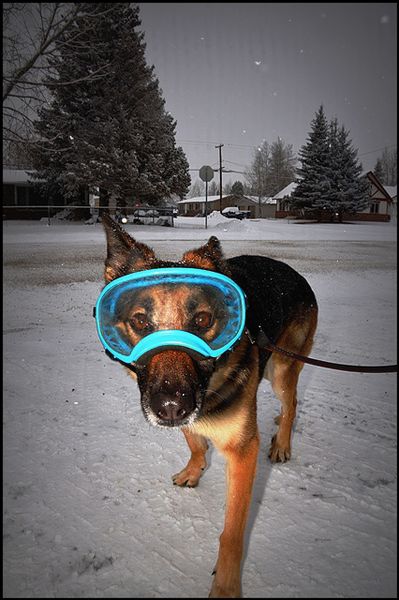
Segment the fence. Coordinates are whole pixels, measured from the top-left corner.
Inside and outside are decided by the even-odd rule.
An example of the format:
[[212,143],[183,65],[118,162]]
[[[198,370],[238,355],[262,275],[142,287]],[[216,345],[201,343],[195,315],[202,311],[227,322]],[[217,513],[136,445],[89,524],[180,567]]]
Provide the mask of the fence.
[[[93,207],[86,205],[7,205],[2,207],[3,220],[14,220],[19,219],[28,220],[34,220],[47,219],[49,226],[53,220],[96,222],[101,216],[101,211],[110,209],[107,207]],[[111,211],[117,221],[124,224],[129,223],[148,225],[153,225],[174,227],[174,219],[177,214],[176,209],[168,207],[138,207],[130,208],[117,206]]]

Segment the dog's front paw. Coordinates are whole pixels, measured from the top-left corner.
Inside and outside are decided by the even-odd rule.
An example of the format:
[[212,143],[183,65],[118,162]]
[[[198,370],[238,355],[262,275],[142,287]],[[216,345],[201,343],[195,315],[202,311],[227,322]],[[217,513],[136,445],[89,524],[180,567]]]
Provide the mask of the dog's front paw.
[[[239,572],[234,569],[229,569],[226,573],[226,570],[223,574],[223,570],[220,566],[218,569],[219,562],[219,557],[213,571],[214,578],[208,598],[241,598],[241,585]],[[218,575],[218,571],[219,569],[219,577]]]
[[174,485],[184,486],[189,487],[196,487],[203,472],[205,467],[200,467],[194,466],[189,463],[183,470],[176,474],[172,476],[172,480]]
[[218,584],[217,577],[215,577],[208,598],[241,598],[240,590],[240,586],[239,584],[227,587]]
[[270,448],[269,453],[269,457],[272,463],[280,462],[284,462],[288,461],[291,457],[291,450],[289,445],[287,446],[279,444],[277,440],[277,435],[274,435],[272,439]]

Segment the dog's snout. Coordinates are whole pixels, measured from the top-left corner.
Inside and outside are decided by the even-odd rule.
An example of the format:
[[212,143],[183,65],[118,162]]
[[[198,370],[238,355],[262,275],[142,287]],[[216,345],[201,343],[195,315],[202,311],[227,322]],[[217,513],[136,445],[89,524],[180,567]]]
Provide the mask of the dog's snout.
[[195,398],[192,392],[176,390],[173,394],[171,391],[161,390],[152,396],[151,401],[151,407],[156,416],[166,425],[178,425],[188,417],[195,410]]
[[185,352],[173,350],[164,350],[152,356],[143,372],[138,374],[138,381],[142,395],[141,400],[144,413],[152,424],[171,427],[179,427],[187,425],[190,418],[195,419],[201,408],[202,396],[205,385],[199,376],[200,370],[196,366],[193,359]]

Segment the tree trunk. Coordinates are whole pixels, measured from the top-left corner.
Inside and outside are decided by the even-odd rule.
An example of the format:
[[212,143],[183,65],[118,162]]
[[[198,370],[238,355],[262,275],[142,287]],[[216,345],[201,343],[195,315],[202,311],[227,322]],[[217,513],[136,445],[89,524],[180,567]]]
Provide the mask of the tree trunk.
[[108,207],[109,205],[109,212],[111,215],[115,215],[117,203],[117,200],[114,194],[111,192],[109,196]]

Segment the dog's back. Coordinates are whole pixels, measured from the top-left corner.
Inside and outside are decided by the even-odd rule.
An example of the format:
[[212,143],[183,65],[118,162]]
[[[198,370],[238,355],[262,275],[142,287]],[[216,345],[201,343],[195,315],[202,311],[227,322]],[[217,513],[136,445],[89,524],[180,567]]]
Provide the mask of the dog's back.
[[[260,326],[269,339],[276,341],[290,322],[311,310],[317,310],[317,304],[315,296],[309,284],[300,274],[287,264],[267,257],[252,255],[241,255],[227,260],[232,277],[244,291],[248,300],[247,325],[250,332],[255,338]],[[265,351],[262,363],[267,359],[271,352]]]

